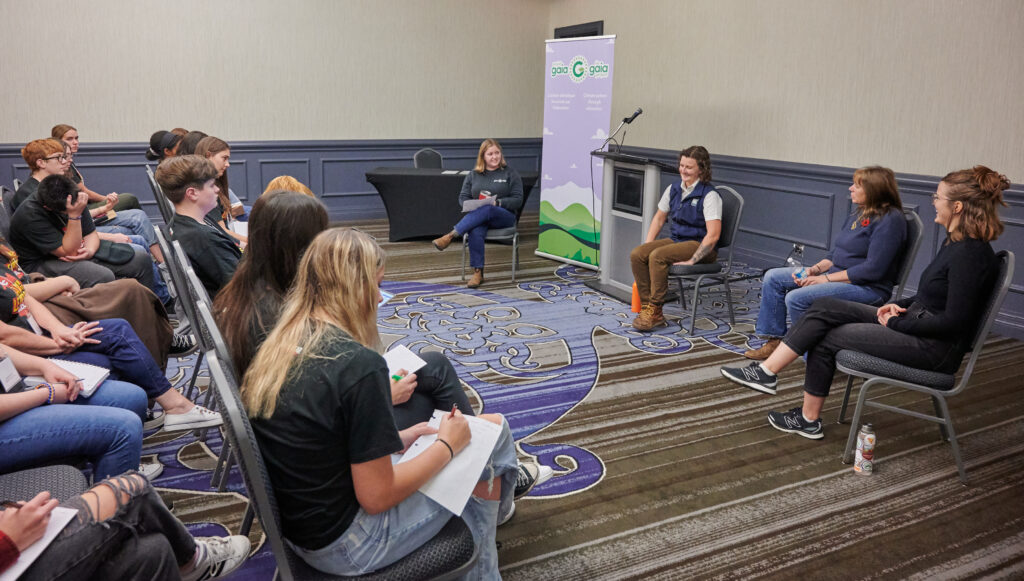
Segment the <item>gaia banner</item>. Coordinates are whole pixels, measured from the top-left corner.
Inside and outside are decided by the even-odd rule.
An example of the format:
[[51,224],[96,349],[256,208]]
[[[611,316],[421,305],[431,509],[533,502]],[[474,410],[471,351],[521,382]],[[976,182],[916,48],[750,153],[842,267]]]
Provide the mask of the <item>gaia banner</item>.
[[591,160],[590,152],[600,146],[608,136],[611,109],[614,36],[546,40],[546,70],[541,187],[540,230],[537,254],[543,256],[588,267],[596,267],[598,262],[603,167],[600,159]]

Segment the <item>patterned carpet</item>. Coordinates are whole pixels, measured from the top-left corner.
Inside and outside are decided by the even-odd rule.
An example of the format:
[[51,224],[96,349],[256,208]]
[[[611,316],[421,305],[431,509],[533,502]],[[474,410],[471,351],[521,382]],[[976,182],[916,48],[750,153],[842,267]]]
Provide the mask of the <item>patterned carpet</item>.
[[[522,452],[554,467],[557,476],[517,504],[516,518],[499,530],[501,572],[506,579],[570,579],[787,578],[800,574],[841,579],[884,578],[1020,578],[1024,573],[1024,410],[1019,390],[1024,343],[990,337],[969,390],[949,402],[967,462],[970,486],[961,486],[947,445],[941,443],[934,425],[878,411],[868,415],[879,435],[877,474],[859,477],[838,460],[849,428],[834,423],[845,379],[838,378],[825,410],[826,438],[818,443],[768,428],[766,411],[791,408],[800,401],[803,365],[798,362],[782,373],[778,397],[766,396],[726,383],[717,368],[741,362],[738,352],[758,343],[751,336],[758,297],[757,280],[734,286],[738,320],[731,326],[719,295],[703,304],[695,337],[680,331],[678,307],[666,308],[671,324],[647,335],[631,330],[629,308],[582,285],[594,273],[532,257],[536,225],[525,226],[520,283],[508,283],[509,248],[488,246],[488,283],[475,291],[458,286],[458,250],[436,254],[424,242],[384,243],[389,255],[387,290],[398,295],[379,312],[384,342],[446,352],[456,366],[478,410],[506,414]],[[160,431],[146,440],[144,454],[154,454],[167,468],[155,484],[174,501],[175,512],[199,531],[236,531],[245,505],[245,489],[233,472],[225,494],[209,488],[212,453],[220,450],[220,436],[212,431],[205,445],[189,435],[170,440]],[[270,580],[274,564],[267,550],[254,544],[254,555],[233,578]],[[894,403],[914,403],[926,412],[929,401],[892,390],[880,390],[875,397]],[[187,381],[193,358],[173,362],[168,372],[180,384]],[[359,226],[386,240],[386,226],[373,222]],[[257,524],[251,535],[255,544],[262,540]]]

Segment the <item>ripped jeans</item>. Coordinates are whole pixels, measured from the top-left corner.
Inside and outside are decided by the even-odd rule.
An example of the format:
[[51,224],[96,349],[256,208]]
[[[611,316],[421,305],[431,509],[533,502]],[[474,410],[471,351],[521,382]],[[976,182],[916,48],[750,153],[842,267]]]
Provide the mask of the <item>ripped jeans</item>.
[[[310,565],[320,570],[338,575],[354,576],[381,569],[399,560],[424,544],[436,535],[452,516],[450,512],[418,491],[391,509],[373,516],[360,509],[347,530],[337,540],[318,550],[308,550],[292,545],[298,555]],[[512,504],[518,465],[514,441],[507,421],[503,421],[502,430],[488,464],[480,478],[481,482],[496,477],[501,477],[501,497],[499,501],[486,500],[471,496],[461,516],[468,526],[479,549],[479,558],[467,577],[471,579],[500,580],[495,539],[498,515],[507,513]]]
[[[151,485],[135,473],[128,474],[136,474],[136,478],[119,477],[106,480],[96,485],[110,487],[118,498],[119,505],[115,515],[106,521],[97,521],[84,498],[95,493],[88,491],[65,502],[61,506],[79,510],[78,514],[63,530],[32,566],[19,578],[23,581],[56,580],[60,581],[106,579],[150,581],[181,580],[180,566],[193,560],[196,548],[194,539],[181,522],[172,515]],[[126,504],[119,503],[123,492],[132,497]]]

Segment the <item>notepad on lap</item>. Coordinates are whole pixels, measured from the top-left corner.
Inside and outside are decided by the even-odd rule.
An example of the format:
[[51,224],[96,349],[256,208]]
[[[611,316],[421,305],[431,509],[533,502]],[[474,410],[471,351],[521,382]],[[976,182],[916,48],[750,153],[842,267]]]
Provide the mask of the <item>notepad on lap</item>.
[[[104,380],[108,378],[110,372],[107,369],[90,364],[59,359],[48,359],[48,360],[74,375],[78,378],[82,380],[82,387],[79,394],[84,397],[90,397]],[[26,376],[24,380],[26,387],[31,389],[40,384],[46,382],[45,378],[38,376]]]
[[57,536],[77,514],[78,510],[57,506],[53,510],[42,538],[25,549],[11,567],[0,574],[0,581],[14,581],[19,578],[52,542]]

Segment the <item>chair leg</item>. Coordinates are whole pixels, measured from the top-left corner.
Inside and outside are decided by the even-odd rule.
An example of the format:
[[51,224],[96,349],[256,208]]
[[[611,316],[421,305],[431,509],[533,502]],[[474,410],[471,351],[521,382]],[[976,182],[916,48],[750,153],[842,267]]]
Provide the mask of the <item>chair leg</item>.
[[948,439],[950,443],[952,452],[957,468],[961,483],[966,486],[968,482],[958,442],[955,433],[951,418],[945,399],[941,397],[933,397],[938,410],[939,414],[944,423],[944,428],[948,435]]
[[239,534],[247,536],[250,531],[255,516],[253,500],[250,499],[245,513],[244,513],[240,528]]
[[734,328],[736,324],[735,322],[734,310],[730,286],[729,285],[728,275],[723,279],[726,296],[726,300],[728,308],[730,323]]
[[[933,404],[935,411],[937,417],[945,419],[942,409],[940,405],[940,398],[937,396],[932,396]],[[945,423],[940,423],[939,425],[940,437],[942,441],[949,441],[949,434],[946,429]]]
[[853,452],[858,432],[865,401],[871,382],[869,379],[862,385],[851,424],[847,443],[842,458],[842,462],[846,464],[853,462]]
[[464,237],[462,246],[461,275],[461,279],[464,283],[466,279],[466,262],[467,242],[467,238]]
[[854,376],[849,374],[848,380],[837,421],[838,425],[845,423],[845,416],[848,406],[849,399],[852,391],[854,380]]
[[693,294],[691,308],[691,319],[689,333],[690,336],[694,336],[696,314],[696,310],[698,305],[700,286],[703,279],[703,276],[697,278],[695,282],[694,281]]
[[226,472],[231,453],[229,441],[225,439],[222,442],[222,449],[218,457],[216,465],[211,477],[210,487],[217,487],[219,483],[223,484],[226,479],[222,477],[222,472]]
[[183,391],[183,395],[187,398],[192,399],[192,393],[195,388],[196,381],[204,359],[204,353],[200,350],[196,359],[193,371],[192,376],[188,385]]
[[516,273],[518,265],[519,260],[518,245],[518,232],[513,237],[513,249],[512,272],[512,282],[515,283],[516,281]]

